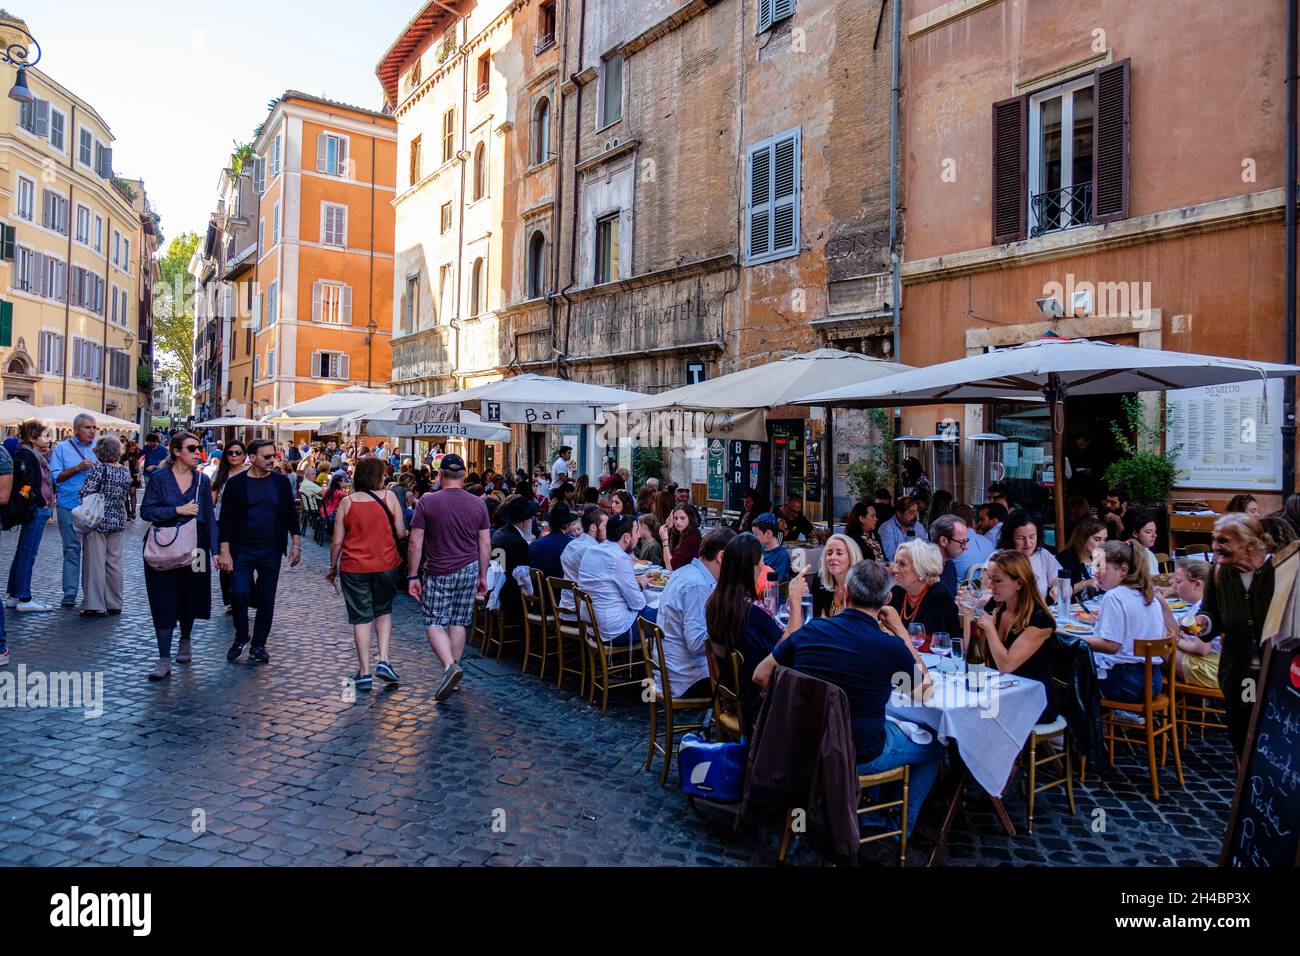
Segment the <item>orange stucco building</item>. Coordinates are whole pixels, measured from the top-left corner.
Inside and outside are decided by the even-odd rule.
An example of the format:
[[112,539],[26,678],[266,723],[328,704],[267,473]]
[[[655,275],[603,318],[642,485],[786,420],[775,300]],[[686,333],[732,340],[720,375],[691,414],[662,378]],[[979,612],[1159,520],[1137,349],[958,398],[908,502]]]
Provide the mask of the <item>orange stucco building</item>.
[[274,104],[254,144],[258,248],[253,301],[252,414],[256,416],[352,384],[386,387],[391,376],[390,319],[392,314],[394,213],[392,208],[396,171],[396,123],[390,116],[289,90]]

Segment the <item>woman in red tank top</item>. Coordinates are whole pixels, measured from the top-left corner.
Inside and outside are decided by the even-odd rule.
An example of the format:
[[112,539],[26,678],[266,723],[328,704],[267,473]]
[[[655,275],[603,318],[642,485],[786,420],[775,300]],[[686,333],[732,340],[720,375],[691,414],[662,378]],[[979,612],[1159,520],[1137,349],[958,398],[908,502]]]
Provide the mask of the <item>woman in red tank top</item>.
[[407,536],[402,508],[396,496],[384,487],[385,466],[382,460],[367,456],[357,463],[352,492],[340,501],[334,520],[334,530],[330,552],[330,567],[324,577],[333,584],[338,579],[354,634],[360,670],[350,679],[356,691],[370,691],[372,683],[369,661],[372,631],[377,637],[380,654],[375,673],[388,683],[397,684],[398,676],[388,660],[392,626],[391,613],[396,587],[395,575],[400,574],[403,561],[399,545]]

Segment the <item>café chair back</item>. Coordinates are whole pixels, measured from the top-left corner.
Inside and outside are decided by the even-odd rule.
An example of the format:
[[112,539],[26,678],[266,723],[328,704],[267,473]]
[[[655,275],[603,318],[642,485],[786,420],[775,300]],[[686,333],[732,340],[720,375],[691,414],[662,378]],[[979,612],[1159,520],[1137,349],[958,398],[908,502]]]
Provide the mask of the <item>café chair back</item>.
[[[859,837],[859,846],[896,836],[899,841],[898,866],[905,867],[907,842],[906,825],[908,813],[910,782],[910,768],[908,764],[897,768],[872,774],[859,774],[858,778],[862,796],[856,812],[860,827],[863,819],[867,814],[880,813],[897,808],[899,816],[898,827]],[[794,832],[795,811],[791,810],[787,816],[781,844],[777,856],[778,863],[785,861]],[[901,785],[900,796],[896,799],[883,799],[879,802],[871,803],[870,790],[893,784]]]
[[[658,624],[639,617],[637,623],[645,672],[643,684],[643,697],[649,704],[649,742],[645,770],[651,770],[656,752],[663,755],[663,765],[659,781],[661,787],[666,785],[674,753],[677,748],[677,735],[688,731],[703,729],[703,722],[675,723],[675,715],[680,712],[697,711],[702,713],[711,705],[710,697],[683,698],[675,696],[675,689],[671,685],[663,644],[664,636]],[[662,729],[660,729],[660,714],[662,714]]]
[[741,674],[744,663],[743,656],[736,650],[729,650],[725,644],[711,639],[707,641],[709,674],[713,690],[712,703],[719,741],[741,742],[747,734],[748,726],[745,719],[744,704],[741,683]]
[[972,582],[978,585],[981,581],[985,566],[985,562],[978,562],[969,566],[963,580],[966,582]]
[[[555,641],[557,664],[556,688],[561,687],[566,674],[577,676],[579,680],[579,694],[585,694],[588,676],[582,622],[577,619],[575,594],[578,588],[575,583],[563,578],[547,578],[547,591],[550,601],[552,631]],[[561,610],[561,602],[564,594],[568,594],[575,610],[571,611],[573,618],[566,618]]]
[[551,633],[548,622],[550,611],[545,576],[539,568],[532,568],[529,572],[533,594],[529,595],[520,587],[519,592],[522,606],[523,650],[522,672],[527,673],[531,659],[539,660],[539,679],[545,679],[547,661],[556,652],[550,641]]
[[[1160,797],[1155,741],[1160,740],[1160,766],[1164,765],[1168,747],[1172,746],[1176,775],[1179,785],[1184,784],[1175,715],[1176,688],[1174,660],[1177,640],[1171,636],[1134,641],[1134,655],[1144,659],[1144,701],[1133,703],[1102,699],[1103,740],[1107,743],[1109,762],[1113,765],[1116,743],[1135,747],[1145,746],[1151,778],[1153,798],[1158,801]],[[1123,722],[1116,717],[1121,711],[1143,717],[1143,726]],[[1159,695],[1153,694],[1153,675],[1158,671],[1162,673],[1163,687]]]
[[590,595],[580,588],[575,588],[574,593],[589,661],[588,702],[593,704],[597,690],[601,692],[601,714],[607,713],[609,691],[629,686],[640,686],[644,675],[644,663],[641,657],[641,645],[639,641],[622,646],[614,646],[603,640]]
[[[1062,785],[1066,788],[1068,804],[1072,816],[1077,812],[1074,798],[1070,736],[1065,715],[1058,714],[1055,720],[1035,725],[1031,730],[1026,746],[1028,781],[1026,790],[1027,812],[1027,832],[1032,834],[1036,799],[1039,794]],[[1056,763],[1063,775],[1044,781],[1039,780],[1039,769]],[[1040,755],[1045,748],[1047,756]],[[1060,749],[1055,746],[1059,739]]]

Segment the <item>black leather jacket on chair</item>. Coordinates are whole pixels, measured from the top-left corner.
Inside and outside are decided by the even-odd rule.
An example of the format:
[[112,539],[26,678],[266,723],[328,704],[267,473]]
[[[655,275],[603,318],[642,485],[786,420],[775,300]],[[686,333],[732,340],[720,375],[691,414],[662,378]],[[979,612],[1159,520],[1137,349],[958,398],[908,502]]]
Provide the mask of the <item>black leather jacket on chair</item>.
[[1102,732],[1098,678],[1090,646],[1078,636],[1057,633],[1055,637],[1057,643],[1056,652],[1053,656],[1053,686],[1048,690],[1056,695],[1057,710],[1066,720],[1075,751],[1096,766],[1101,754]]

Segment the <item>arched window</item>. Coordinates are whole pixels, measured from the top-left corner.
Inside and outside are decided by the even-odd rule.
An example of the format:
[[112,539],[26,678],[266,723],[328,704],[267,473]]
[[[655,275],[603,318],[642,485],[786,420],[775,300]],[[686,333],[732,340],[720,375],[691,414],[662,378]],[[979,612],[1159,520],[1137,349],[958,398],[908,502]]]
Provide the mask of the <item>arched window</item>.
[[542,232],[538,231],[533,233],[529,243],[527,267],[528,298],[532,299],[542,296],[545,285],[545,240]]
[[477,201],[485,195],[487,190],[486,150],[484,145],[481,141],[475,149],[473,171],[473,200]]
[[473,262],[471,277],[470,317],[478,316],[484,309],[486,303],[485,270],[484,258],[480,257]]
[[550,108],[549,99],[543,97],[538,102],[534,111],[534,138],[532,163],[536,165],[546,161],[549,157],[550,121]]

